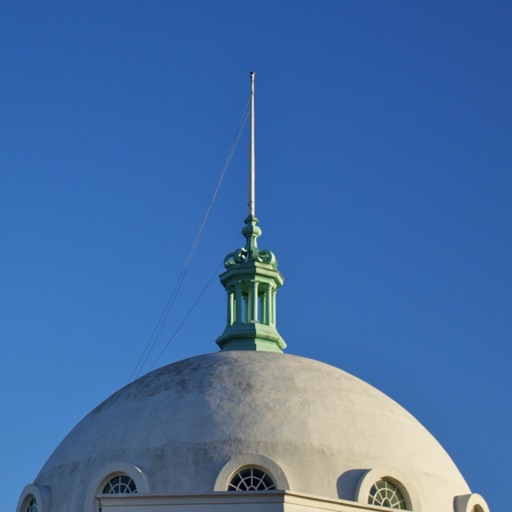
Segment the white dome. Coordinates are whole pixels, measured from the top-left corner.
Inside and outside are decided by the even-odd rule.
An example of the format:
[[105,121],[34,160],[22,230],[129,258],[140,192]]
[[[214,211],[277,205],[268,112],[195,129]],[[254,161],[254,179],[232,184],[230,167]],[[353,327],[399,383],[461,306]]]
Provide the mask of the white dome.
[[183,360],[155,371],[126,386],[106,400],[81,421],[61,443],[36,478],[35,485],[49,487],[52,497],[52,512],[83,511],[89,483],[102,468],[116,461],[127,461],[142,469],[152,493],[160,494],[209,492],[215,490],[226,490],[221,471],[232,461],[251,463],[259,460],[274,463],[269,472],[283,471],[278,484],[292,491],[336,499],[355,500],[358,482],[367,470],[386,467],[404,486],[419,501],[422,512],[452,511],[454,496],[468,494],[470,490],[450,457],[422,425],[398,404],[368,384],[332,366],[300,357],[270,352],[224,351]]

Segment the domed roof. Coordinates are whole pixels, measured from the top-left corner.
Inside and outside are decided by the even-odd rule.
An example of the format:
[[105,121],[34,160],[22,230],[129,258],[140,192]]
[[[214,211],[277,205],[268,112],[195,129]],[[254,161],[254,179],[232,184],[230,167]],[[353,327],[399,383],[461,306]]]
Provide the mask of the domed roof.
[[37,476],[35,484],[51,488],[55,512],[83,510],[87,485],[102,468],[115,461],[127,461],[142,469],[150,484],[151,492],[159,494],[212,492],[227,489],[221,471],[232,461],[269,461],[285,475],[278,484],[293,491],[337,499],[354,500],[357,485],[365,471],[380,467],[395,468],[399,475],[406,475],[405,487],[414,487],[423,512],[453,510],[454,496],[470,493],[468,486],[447,453],[420,423],[398,404],[368,384],[341,370],[313,360],[280,353],[248,351],[225,351],[191,358],[161,368],[133,382],[111,396],[81,421],[61,443]]
[[[382,497],[371,504],[388,507],[394,504],[385,493],[389,485],[398,487],[401,503],[416,512],[453,511],[455,502],[458,512],[470,510],[475,502],[483,510],[479,496],[469,494],[470,490],[449,456],[421,424],[398,404],[368,384],[334,367],[315,361],[281,353],[286,345],[276,328],[276,292],[283,282],[274,253],[258,248],[257,240],[261,233],[254,206],[254,76],[251,72],[251,149],[249,214],[242,230],[246,245],[227,255],[220,279],[227,293],[227,326],[216,342],[223,351],[180,361],[155,371],[126,386],[106,400],[81,421],[56,449],[35,480],[22,494],[19,503],[48,502],[51,491],[51,512],[96,511],[95,496],[109,490],[108,485],[122,485],[147,495],[141,497],[155,505],[159,497],[184,493],[194,495],[228,490],[233,476],[242,480],[246,471],[264,471],[266,486],[301,494],[317,496],[314,509],[342,510],[337,502],[330,508],[325,504],[329,499],[358,501],[357,508],[376,509],[368,504],[369,492]],[[207,510],[217,510],[209,501]]]

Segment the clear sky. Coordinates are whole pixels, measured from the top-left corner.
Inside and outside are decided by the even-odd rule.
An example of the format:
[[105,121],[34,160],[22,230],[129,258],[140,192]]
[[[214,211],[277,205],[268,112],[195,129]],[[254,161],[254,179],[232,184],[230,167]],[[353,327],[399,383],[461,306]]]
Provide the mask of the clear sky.
[[[184,264],[225,163],[249,95],[249,71],[256,71],[257,212],[263,232],[260,246],[275,251],[286,282],[278,295],[278,327],[291,353],[322,360],[366,380],[402,404],[423,423],[447,450],[474,491],[482,494],[494,512],[510,509],[512,314],[512,99],[512,3],[508,1],[131,1],[42,1],[3,2],[0,15],[1,81],[0,222],[2,245],[0,272],[1,512],[13,512],[21,489],[32,480],[62,438],[93,407],[128,382]],[[242,245],[238,236],[246,212],[247,128],[227,173],[172,312],[142,372],[148,371],[227,253]],[[215,278],[182,328],[159,359],[157,366],[216,349],[215,340],[225,326],[225,294]]]

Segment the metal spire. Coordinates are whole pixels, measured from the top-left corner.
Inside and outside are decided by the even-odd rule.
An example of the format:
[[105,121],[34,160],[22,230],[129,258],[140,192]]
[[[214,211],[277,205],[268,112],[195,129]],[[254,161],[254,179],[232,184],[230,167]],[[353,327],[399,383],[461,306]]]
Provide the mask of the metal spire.
[[255,72],[250,72],[251,88],[251,98],[250,121],[250,153],[249,176],[249,201],[248,205],[249,209],[249,217],[255,217],[255,116],[254,107],[255,97],[254,88]]
[[227,291],[227,325],[221,336],[216,341],[222,350],[248,350],[282,352],[286,345],[276,328],[276,291],[284,282],[283,277],[277,268],[277,259],[271,251],[258,249],[257,239],[262,232],[258,225],[258,220],[255,215],[255,155],[254,84],[255,72],[250,72],[251,83],[249,185],[249,210],[242,233],[246,240],[245,246],[227,255],[224,262],[226,271],[218,277]]

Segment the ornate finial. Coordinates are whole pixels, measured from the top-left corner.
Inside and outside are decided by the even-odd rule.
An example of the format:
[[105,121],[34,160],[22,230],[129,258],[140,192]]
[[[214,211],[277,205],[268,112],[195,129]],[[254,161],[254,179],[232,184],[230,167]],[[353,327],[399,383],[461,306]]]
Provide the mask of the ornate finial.
[[258,262],[268,264],[275,270],[277,270],[277,260],[274,254],[268,250],[260,250],[257,245],[257,238],[261,235],[262,231],[257,224],[259,220],[254,217],[247,217],[244,221],[246,225],[242,229],[242,233],[246,239],[246,246],[228,254],[225,258],[224,262],[224,266],[227,270],[234,265],[242,263]]
[[272,252],[258,249],[257,239],[262,232],[258,225],[258,220],[255,215],[255,164],[254,81],[255,73],[251,71],[251,118],[250,141],[249,190],[249,213],[242,231],[246,241],[245,246],[227,255],[224,262],[226,271],[219,277],[228,295],[228,314],[227,325],[223,333],[217,340],[217,344],[224,350],[249,350],[281,352],[287,346],[276,329],[276,291],[283,283],[283,277],[277,269],[277,260]]

